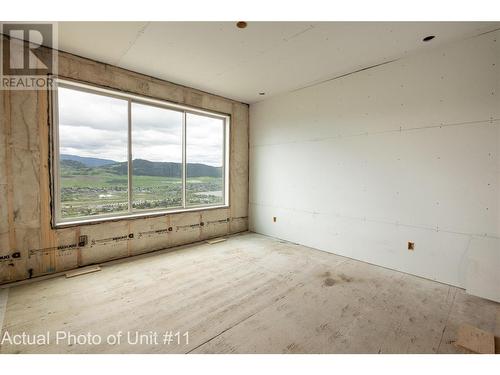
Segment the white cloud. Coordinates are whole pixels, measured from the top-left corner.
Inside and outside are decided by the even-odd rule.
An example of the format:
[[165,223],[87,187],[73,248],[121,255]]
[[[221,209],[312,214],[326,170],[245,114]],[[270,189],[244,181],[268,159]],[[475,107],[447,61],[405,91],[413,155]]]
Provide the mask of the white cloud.
[[188,163],[201,163],[216,166],[222,166],[223,162],[223,136],[224,132],[222,120],[213,118],[196,115],[188,113],[186,118],[187,130],[187,149],[186,151]]
[[59,121],[63,124],[75,127],[79,126],[107,130],[118,130],[127,129],[128,114],[127,111],[128,104],[125,100],[64,88],[58,88]]
[[73,126],[59,124],[59,134],[60,152],[66,154],[71,154],[80,156],[101,158],[119,161],[127,161],[127,132],[123,131],[95,129],[91,127]]
[[[128,101],[64,88],[59,88],[58,94],[59,110],[59,133],[61,153],[123,161],[127,160],[128,110]],[[133,157],[154,161],[182,162],[182,112],[136,103],[132,104],[132,129]],[[223,120],[187,113],[187,155],[189,163],[200,163],[221,167],[223,160]]]

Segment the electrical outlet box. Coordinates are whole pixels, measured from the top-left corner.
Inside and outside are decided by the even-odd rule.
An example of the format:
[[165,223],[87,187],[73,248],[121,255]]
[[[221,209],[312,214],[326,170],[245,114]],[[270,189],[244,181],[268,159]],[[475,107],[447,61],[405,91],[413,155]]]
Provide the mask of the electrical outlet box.
[[415,243],[411,241],[408,241],[408,250],[413,251],[414,251],[415,247]]
[[277,220],[277,218],[275,217],[273,217],[273,222],[276,222]]

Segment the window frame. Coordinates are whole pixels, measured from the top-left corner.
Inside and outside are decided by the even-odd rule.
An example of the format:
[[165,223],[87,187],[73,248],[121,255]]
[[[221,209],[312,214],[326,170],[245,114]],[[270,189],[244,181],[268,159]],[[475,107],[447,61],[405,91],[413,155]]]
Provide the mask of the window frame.
[[[229,167],[231,114],[222,113],[170,102],[166,100],[158,99],[110,88],[106,88],[93,84],[60,77],[53,79],[57,88],[51,91],[51,128],[52,142],[51,172],[52,176],[50,189],[52,193],[52,226],[56,228],[111,221],[160,216],[168,214],[225,208],[230,208],[230,178]],[[61,189],[61,177],[59,167],[60,158],[58,88],[60,87],[110,97],[127,101],[127,123],[128,192],[127,196],[128,208],[126,212],[67,218],[62,218]],[[134,211],[132,206],[133,198],[132,149],[132,103],[136,103],[176,111],[182,113],[182,171],[181,175],[182,185],[182,205],[174,208],[162,208]],[[223,121],[223,163],[222,167],[223,185],[223,203],[196,205],[187,205],[186,196],[187,161],[186,156],[187,145],[186,132],[186,118],[188,113],[219,119]]]

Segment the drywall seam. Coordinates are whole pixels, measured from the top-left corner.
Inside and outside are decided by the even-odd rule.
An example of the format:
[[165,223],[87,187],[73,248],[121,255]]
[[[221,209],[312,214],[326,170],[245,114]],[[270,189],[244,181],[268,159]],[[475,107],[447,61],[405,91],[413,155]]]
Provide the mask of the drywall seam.
[[[98,61],[94,59],[82,56],[77,54],[66,52],[62,50],[55,50],[56,52],[68,56],[97,64],[107,67],[117,69],[135,76],[140,76],[149,82],[154,83],[160,83],[169,84],[185,90],[189,90],[193,93],[204,95],[208,95],[212,97],[217,98],[222,100],[234,102],[239,104],[250,105],[247,103],[243,102],[239,100],[229,98],[221,95],[208,92],[203,90],[190,87],[182,84],[176,83],[170,81],[162,80],[153,76],[147,74],[139,73],[129,69],[106,63]],[[105,88],[109,88],[113,89],[114,87],[101,84],[99,86]],[[174,103],[183,104],[172,100],[168,100]],[[0,36],[7,38],[5,35],[0,33]],[[88,83],[82,80],[81,82]]]
[[119,65],[122,60],[125,56],[136,43],[138,39],[142,36],[150,24],[152,22],[147,22],[142,26],[140,27],[135,36],[133,41],[131,41],[125,50],[117,60],[114,64]]
[[306,28],[288,37],[285,37],[283,40],[285,43],[315,28],[315,26],[313,25],[308,25]]
[[[313,25],[309,25],[309,26],[302,30],[289,36],[283,38],[283,40],[279,42],[274,44],[268,48],[260,52],[260,55],[266,55],[268,52],[273,51],[280,47],[283,44],[287,43],[291,40],[298,37],[303,34],[315,28]],[[221,76],[238,68],[239,66],[250,63],[251,61],[255,60],[255,56],[250,58],[247,58],[239,61],[218,73],[218,76]]]
[[362,222],[368,222],[398,226],[417,229],[426,230],[434,232],[441,232],[465,236],[471,237],[469,236],[484,238],[500,239],[500,236],[498,236],[486,233],[473,233],[456,231],[448,229],[444,229],[438,225],[435,227],[411,224],[406,224],[401,222],[388,220],[368,218],[369,217],[359,217],[346,215],[331,211],[312,211],[294,208],[281,207],[274,205],[255,202],[250,202],[250,205],[273,208],[283,210],[300,213],[305,213],[313,215],[321,215],[337,217],[338,218],[352,220]]
[[350,72],[336,76],[335,77],[311,82],[305,85],[287,92],[285,94],[297,92],[314,86],[319,85],[335,80],[355,74],[364,71],[372,69],[400,60],[400,58],[396,59],[394,59],[366,67]]
[[480,33],[469,38],[467,39],[479,37],[485,35],[496,32],[500,30],[500,28],[495,28],[495,29],[488,31]]
[[[281,95],[285,95],[303,90],[312,87],[323,84],[328,82],[346,77],[360,72],[372,69],[401,60],[407,59],[413,55],[408,55],[398,58],[390,60],[376,64],[363,68],[350,72],[339,75],[331,78],[321,79],[316,80],[309,83],[305,85],[280,94]],[[491,30],[474,35],[467,38],[465,40],[471,39],[483,36],[500,30],[500,27],[495,29]]]
[[466,122],[442,124],[436,125],[431,125],[418,127],[404,128],[400,126],[398,129],[383,130],[381,131],[365,132],[343,135],[327,136],[319,138],[313,138],[301,140],[296,140],[284,142],[256,144],[250,146],[251,148],[275,146],[281,145],[310,143],[317,142],[321,142],[339,139],[345,139],[366,136],[379,135],[395,133],[399,133],[422,130],[427,130],[461,126],[470,126],[468,125],[478,126],[488,124],[492,126],[496,126],[500,125],[500,118],[491,118],[487,120],[470,121]]
[[[497,31],[485,36],[455,43],[345,78],[266,100],[251,106],[251,137],[250,230],[420,276],[459,286],[478,296],[485,296],[486,280],[495,280],[498,261],[499,221],[499,167],[500,117],[498,95],[500,46]],[[476,268],[482,276],[474,286],[464,278],[469,262],[463,252],[475,253],[468,244],[472,239],[478,242],[488,242],[488,250]],[[406,251],[407,242],[417,242],[416,252]]]

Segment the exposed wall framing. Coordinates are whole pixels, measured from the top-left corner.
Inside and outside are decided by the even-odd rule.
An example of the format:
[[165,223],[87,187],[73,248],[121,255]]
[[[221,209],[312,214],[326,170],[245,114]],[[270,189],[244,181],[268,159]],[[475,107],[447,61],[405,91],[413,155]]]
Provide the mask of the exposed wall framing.
[[51,224],[50,159],[50,144],[49,93],[45,91],[0,91],[1,110],[0,119],[0,284],[68,270],[88,265],[248,230],[248,105],[197,90],[177,85],[112,66],[64,53],[59,53],[59,75],[70,79],[140,95],[231,115],[229,188],[230,200],[228,208],[209,209],[192,212],[174,213],[156,217],[128,219],[54,229]]

